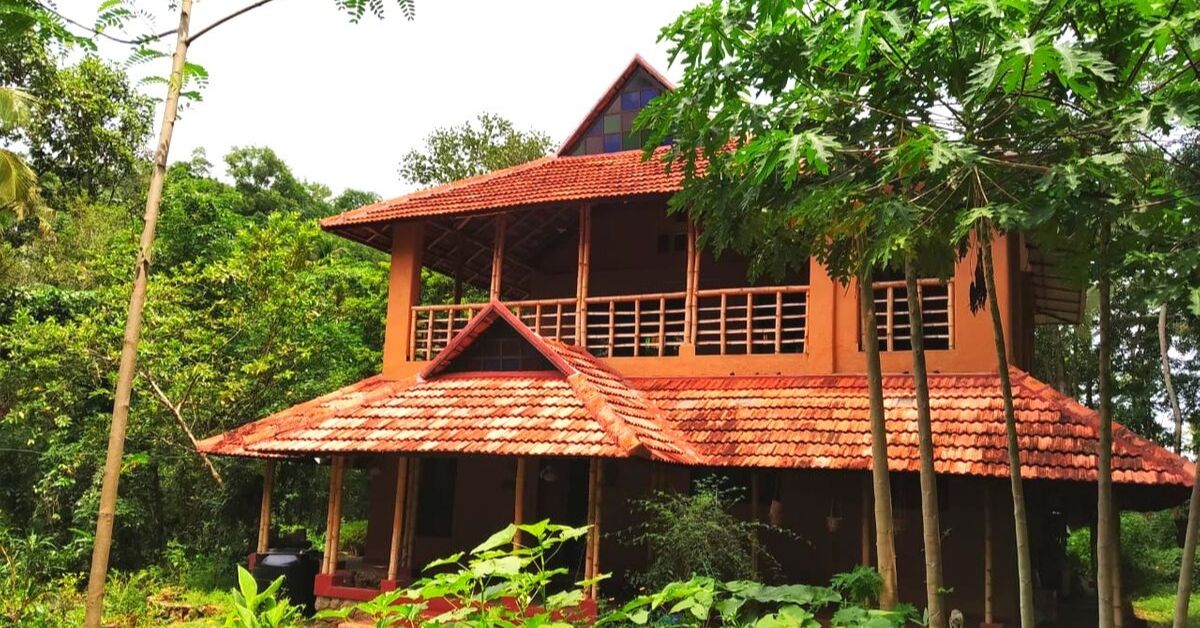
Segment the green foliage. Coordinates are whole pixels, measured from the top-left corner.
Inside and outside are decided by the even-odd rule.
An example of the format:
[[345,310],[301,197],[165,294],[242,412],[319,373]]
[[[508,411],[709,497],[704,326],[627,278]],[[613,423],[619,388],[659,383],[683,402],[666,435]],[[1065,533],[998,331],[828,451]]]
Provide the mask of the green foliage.
[[294,212],[310,218],[325,217],[333,212],[328,200],[329,192],[324,186],[300,181],[294,175],[291,170],[273,150],[267,147],[240,147],[232,150],[225,158],[228,175],[233,179],[235,190],[241,194],[246,203],[238,209],[243,215],[263,217],[278,212]]
[[[1174,616],[1176,595],[1173,587],[1169,592],[1159,593],[1141,598],[1135,598],[1132,603],[1135,614],[1153,628],[1166,628],[1173,625],[1172,621]],[[1190,628],[1200,628],[1200,594],[1192,594],[1189,606],[1188,620],[1186,625]]]
[[423,148],[410,150],[401,160],[399,171],[400,179],[423,187],[450,182],[527,162],[545,155],[553,145],[548,135],[538,131],[520,131],[508,120],[494,114],[482,113],[475,122],[466,122],[458,126],[438,128],[425,138]]
[[[555,577],[567,573],[565,568],[548,567],[556,552],[565,544],[585,536],[588,529],[541,522],[504,528],[470,551],[434,561],[425,567],[427,574],[406,589],[383,594],[371,602],[350,608],[320,613],[317,618],[331,619],[345,618],[356,612],[366,615],[379,627],[402,625],[431,626],[445,624],[491,626],[571,626],[565,621],[584,598],[583,582],[565,591],[550,594],[548,588]],[[452,609],[436,614],[428,609],[431,600],[447,600]],[[518,529],[522,532],[523,547],[512,548],[514,536]]]
[[353,555],[363,555],[366,544],[368,522],[364,519],[356,519],[342,522],[339,534],[339,546],[341,550]]
[[[598,619],[595,625],[710,626],[769,628],[815,628],[826,625],[836,628],[885,628],[902,626],[915,615],[910,607],[888,612],[850,604],[833,588],[798,585],[771,586],[751,581],[736,581],[722,582],[706,577],[694,577],[689,580],[669,583],[656,592],[635,598],[613,613]],[[818,614],[830,610],[828,624],[818,621]]]
[[259,592],[257,583],[249,572],[238,565],[238,587],[232,591],[233,608],[228,613],[225,624],[226,628],[283,628],[296,624],[300,614],[299,608],[284,601],[277,600],[276,596],[284,580],[283,575],[276,579],[265,589]]
[[831,579],[831,586],[842,594],[847,601],[860,606],[868,607],[877,603],[883,584],[882,578],[878,572],[871,567],[859,565],[849,572],[838,574]]
[[[1171,510],[1152,513],[1123,513],[1121,517],[1121,566],[1127,588],[1133,596],[1148,596],[1164,590],[1174,591],[1177,581],[1182,558],[1180,530],[1178,526],[1182,523]],[[1080,528],[1072,531],[1067,540],[1067,554],[1078,577],[1086,581],[1094,579],[1094,567],[1091,559],[1093,550],[1091,534],[1089,528]],[[1194,584],[1194,590],[1200,590],[1200,584]],[[1193,569],[1200,568],[1199,559]]]
[[645,547],[652,559],[646,570],[630,574],[631,582],[641,587],[658,588],[670,583],[700,576],[721,580],[751,580],[758,577],[754,567],[754,554],[758,554],[763,562],[773,564],[773,560],[756,540],[757,533],[772,529],[762,524],[744,520],[732,513],[733,506],[744,497],[740,490],[729,486],[717,477],[697,481],[692,493],[657,492],[648,498],[632,501],[632,507],[644,517],[643,522],[619,533],[620,539],[626,544]]

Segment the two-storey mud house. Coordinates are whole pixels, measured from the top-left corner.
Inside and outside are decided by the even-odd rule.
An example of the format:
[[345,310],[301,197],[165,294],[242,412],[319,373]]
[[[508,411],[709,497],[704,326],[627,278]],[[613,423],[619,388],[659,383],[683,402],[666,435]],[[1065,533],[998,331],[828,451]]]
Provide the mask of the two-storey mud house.
[[[592,534],[567,561],[574,574],[613,573],[602,594],[621,595],[624,575],[647,557],[606,534],[632,523],[628,501],[656,490],[688,490],[695,478],[718,472],[746,488],[743,516],[768,519],[795,534],[793,538],[763,538],[780,564],[779,580],[822,583],[832,574],[872,560],[868,407],[855,285],[838,285],[817,262],[779,283],[750,284],[744,259],[698,251],[696,229],[685,216],[667,213],[667,200],[680,187],[680,175],[642,157],[632,119],[644,104],[671,85],[640,59],[634,59],[554,156],[374,204],[322,221],[326,231],[391,254],[385,353],[380,374],[202,442],[205,452],[268,460],[258,552],[270,547],[270,490],[275,460],[289,458],[332,463],[326,559],[314,587],[323,598],[363,599],[406,582],[429,560],[473,545],[510,521],[550,520],[594,526]],[[950,606],[979,618],[987,607],[998,620],[1015,617],[1015,565],[1003,418],[990,318],[969,306],[976,256],[968,253],[950,281],[923,281],[920,298],[924,310]],[[1028,375],[1035,324],[1077,320],[1082,298],[1056,278],[1051,262],[1017,236],[994,239],[999,302],[1007,327],[1038,582],[1044,600],[1063,592],[1064,532],[1094,518],[1097,414]],[[874,287],[884,371],[902,597],[918,604],[924,599],[915,417],[904,282],[880,280]],[[1114,462],[1117,500],[1123,509],[1154,509],[1181,502],[1195,475],[1192,464],[1117,426]],[[364,556],[338,553],[345,472],[369,476],[368,532]],[[452,276],[458,287],[454,304],[421,304],[421,268]],[[488,302],[462,303],[463,286],[490,293]]]

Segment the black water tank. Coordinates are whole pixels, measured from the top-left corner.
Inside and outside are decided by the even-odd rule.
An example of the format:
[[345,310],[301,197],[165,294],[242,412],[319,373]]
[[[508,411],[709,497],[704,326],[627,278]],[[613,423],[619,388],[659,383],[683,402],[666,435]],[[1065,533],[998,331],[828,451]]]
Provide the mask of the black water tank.
[[315,613],[314,581],[320,566],[320,553],[309,550],[273,549],[264,554],[260,554],[253,570],[253,575],[261,592],[277,578],[283,576],[284,580],[277,597],[286,599],[302,607],[306,617]]

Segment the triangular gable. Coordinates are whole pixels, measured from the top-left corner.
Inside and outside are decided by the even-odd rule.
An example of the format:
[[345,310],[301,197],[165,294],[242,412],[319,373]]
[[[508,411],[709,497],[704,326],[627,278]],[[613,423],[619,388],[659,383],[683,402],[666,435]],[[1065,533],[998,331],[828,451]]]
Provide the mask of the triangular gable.
[[674,89],[673,84],[647,63],[641,56],[637,55],[558,150],[557,156],[607,153],[642,148],[645,138],[643,133],[632,131],[632,121],[645,104],[662,92]]
[[549,370],[545,368],[516,369],[510,368],[464,368],[456,363],[468,357],[469,353],[478,341],[486,337],[495,325],[499,324],[506,331],[514,332],[519,341],[524,343],[523,348],[531,349],[546,361],[541,363],[565,376],[570,375],[572,371],[571,367],[551,348],[547,345],[545,339],[533,332],[505,307],[497,301],[493,300],[470,321],[465,328],[452,338],[444,349],[435,356],[418,375],[418,380],[424,381],[444,372],[463,371],[500,371],[527,370]]

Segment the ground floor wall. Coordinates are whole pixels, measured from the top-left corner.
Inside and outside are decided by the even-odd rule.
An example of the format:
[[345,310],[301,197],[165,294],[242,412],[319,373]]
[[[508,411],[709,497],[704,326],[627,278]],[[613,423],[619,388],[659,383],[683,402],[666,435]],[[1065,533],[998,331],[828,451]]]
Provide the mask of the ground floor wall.
[[[743,488],[747,497],[735,506],[735,514],[748,519],[755,515],[782,531],[762,533],[762,542],[778,566],[762,565],[763,580],[827,585],[831,576],[874,558],[873,512],[867,471],[704,469],[659,464],[638,460],[607,460],[602,488],[600,570],[613,576],[603,585],[602,596],[624,597],[636,593],[627,576],[645,566],[649,556],[644,548],[627,546],[614,534],[641,521],[631,501],[647,497],[653,489],[688,492],[699,477],[716,474]],[[993,604],[996,620],[1012,624],[1017,615],[1016,568],[1011,502],[1007,480],[954,476],[939,477],[939,497],[947,608],[962,610],[970,623],[983,619],[985,517],[991,517]],[[516,459],[500,457],[424,458],[415,520],[414,571],[433,560],[473,546],[513,520]],[[1086,525],[1088,500],[1074,486],[1026,483],[1038,597],[1048,602],[1070,589],[1064,550],[1068,525]],[[575,525],[586,524],[588,460],[547,458],[527,460],[524,507],[526,522],[544,519]],[[925,607],[924,561],[919,490],[916,474],[893,474],[892,481],[901,600]],[[397,464],[395,457],[380,457],[370,460],[369,518],[365,556],[367,564],[387,565]],[[576,576],[582,573],[583,543],[564,550],[558,560]],[[750,504],[750,477],[757,474],[758,506]]]

